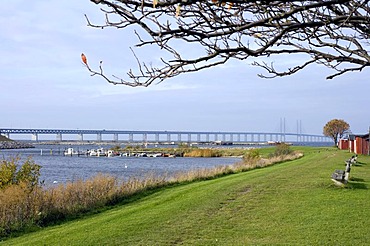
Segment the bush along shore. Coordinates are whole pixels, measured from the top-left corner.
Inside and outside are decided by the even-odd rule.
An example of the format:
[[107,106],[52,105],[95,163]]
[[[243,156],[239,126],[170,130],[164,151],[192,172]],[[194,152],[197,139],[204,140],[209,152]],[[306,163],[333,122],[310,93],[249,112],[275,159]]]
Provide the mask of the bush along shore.
[[170,177],[149,175],[144,178],[132,178],[126,181],[118,180],[114,177],[99,175],[86,181],[78,180],[74,182],[46,188],[41,185],[38,180],[41,167],[29,159],[24,164],[19,166],[19,159],[15,158],[8,160],[2,160],[0,168],[1,181],[0,192],[0,234],[0,239],[8,237],[16,232],[31,230],[36,227],[41,227],[78,217],[86,213],[103,209],[107,207],[128,202],[136,196],[142,196],[149,192],[165,187],[203,180],[207,180],[227,175],[251,170],[302,157],[304,154],[290,151],[282,156],[278,149],[267,158],[262,157],[258,150],[252,150],[246,154],[241,162],[230,165],[206,169],[201,169],[178,174]]

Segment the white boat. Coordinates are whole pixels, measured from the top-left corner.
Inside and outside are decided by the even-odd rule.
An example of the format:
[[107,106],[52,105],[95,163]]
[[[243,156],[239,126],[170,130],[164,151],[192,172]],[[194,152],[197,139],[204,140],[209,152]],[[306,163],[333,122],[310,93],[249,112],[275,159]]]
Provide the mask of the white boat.
[[121,155],[119,156],[124,157],[129,157],[131,155],[129,153],[125,152],[126,153],[121,153]]
[[97,151],[93,149],[92,148],[89,152],[89,155],[92,156],[97,156]]
[[107,156],[107,152],[102,148],[98,148],[100,149],[91,149],[89,153],[90,156],[94,156],[98,157]]
[[106,153],[107,157],[111,157],[115,156],[115,154],[113,150],[108,150]]
[[149,157],[162,157],[162,153],[151,153],[153,154],[149,155]]
[[64,155],[67,156],[78,155],[79,154],[77,150],[76,152],[73,148],[68,148],[68,149],[64,151]]
[[97,149],[97,156],[99,157],[103,156],[107,156],[107,152],[102,148],[98,148],[100,149]]

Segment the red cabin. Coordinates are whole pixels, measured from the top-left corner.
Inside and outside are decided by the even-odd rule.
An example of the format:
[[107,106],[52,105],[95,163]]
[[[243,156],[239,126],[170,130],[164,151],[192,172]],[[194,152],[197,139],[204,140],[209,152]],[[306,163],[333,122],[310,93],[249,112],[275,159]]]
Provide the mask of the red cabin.
[[340,140],[338,144],[339,149],[345,150],[346,149],[356,154],[367,155],[369,155],[369,134],[359,135],[350,134],[347,139],[340,139]]

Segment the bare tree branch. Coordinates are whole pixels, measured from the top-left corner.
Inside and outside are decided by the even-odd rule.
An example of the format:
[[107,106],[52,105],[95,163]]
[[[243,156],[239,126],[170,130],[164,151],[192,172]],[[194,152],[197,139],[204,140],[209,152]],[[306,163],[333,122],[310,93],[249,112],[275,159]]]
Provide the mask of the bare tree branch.
[[[103,28],[114,27],[118,29],[124,29],[131,26],[138,28],[134,32],[138,39],[136,49],[155,44],[163,51],[163,57],[173,56],[173,60],[161,58],[162,66],[158,67],[142,63],[132,48],[130,48],[137,63],[137,70],[128,72],[126,80],[117,76],[108,77],[104,74],[101,61],[97,72],[86,64],[92,76],[97,75],[102,77],[110,83],[132,86],[146,86],[185,73],[194,72],[224,64],[232,58],[240,60],[256,57],[262,58],[262,62],[251,63],[262,68],[270,75],[258,75],[265,78],[291,75],[314,63],[320,64],[334,71],[327,79],[331,79],[348,72],[360,71],[370,66],[369,44],[370,34],[370,6],[369,1],[352,0],[300,1],[279,1],[233,0],[226,2],[214,0],[90,0],[95,3],[103,6],[102,11],[105,15],[105,24],[92,24],[86,15],[87,25],[96,28]],[[286,67],[284,71],[277,71],[273,62],[267,62],[277,57],[298,55],[306,57],[304,62],[299,62],[291,67]],[[190,47],[198,52],[180,52],[180,47]],[[148,35],[142,36],[143,32]]]

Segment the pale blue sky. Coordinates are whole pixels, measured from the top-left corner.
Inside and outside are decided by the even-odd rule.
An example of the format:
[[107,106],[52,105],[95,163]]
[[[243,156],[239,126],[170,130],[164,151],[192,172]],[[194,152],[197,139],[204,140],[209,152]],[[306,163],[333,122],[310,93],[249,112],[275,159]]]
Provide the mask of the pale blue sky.
[[[250,65],[251,61],[233,61],[222,67],[217,67],[197,73],[180,76],[146,88],[133,88],[108,84],[102,78],[92,77],[82,64],[80,58],[82,52],[86,53],[91,67],[97,67],[99,61],[103,60],[107,74],[124,75],[130,67],[135,68],[136,63],[131,54],[129,47],[137,42],[132,30],[96,29],[88,27],[83,14],[87,14],[95,23],[103,23],[105,17],[100,11],[100,7],[87,0],[47,0],[12,0],[0,5],[0,38],[1,42],[0,51],[1,115],[0,128],[40,128],[89,129],[151,130],[237,131],[274,132],[280,131],[280,118],[286,118],[286,132],[297,132],[297,119],[302,122],[303,133],[320,134],[326,122],[334,118],[343,119],[349,123],[354,133],[366,133],[370,125],[369,109],[370,99],[370,73],[369,69],[362,72],[350,73],[332,80],[324,79],[331,72],[324,68],[314,65],[293,76],[275,79],[260,79],[256,74],[264,71]],[[149,58],[155,61],[162,55],[156,50],[147,53]],[[281,57],[276,63],[289,61],[290,57]]]

